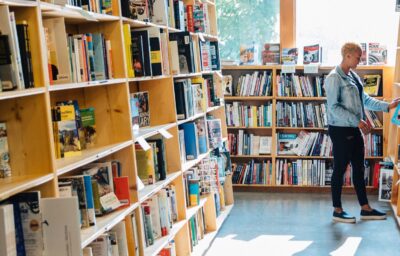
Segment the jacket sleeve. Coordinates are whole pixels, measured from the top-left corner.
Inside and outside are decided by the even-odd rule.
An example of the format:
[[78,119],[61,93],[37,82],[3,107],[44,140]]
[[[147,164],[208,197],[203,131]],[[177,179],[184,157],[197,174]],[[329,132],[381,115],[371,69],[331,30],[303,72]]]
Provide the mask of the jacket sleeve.
[[379,100],[378,100],[368,95],[367,93],[363,92],[363,99],[364,105],[367,109],[375,111],[379,111],[388,112],[389,109],[388,108],[389,104],[390,103]]
[[337,120],[343,119],[348,120],[353,123],[359,123],[360,119],[352,112],[347,109],[342,105],[340,101],[341,81],[340,77],[336,74],[328,75],[325,81],[325,87],[327,98],[328,111],[330,111],[330,115]]

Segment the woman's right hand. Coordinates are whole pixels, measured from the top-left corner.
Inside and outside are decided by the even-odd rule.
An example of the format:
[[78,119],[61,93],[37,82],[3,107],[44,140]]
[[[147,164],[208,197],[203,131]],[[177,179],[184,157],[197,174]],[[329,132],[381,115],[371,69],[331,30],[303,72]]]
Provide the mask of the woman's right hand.
[[361,130],[364,135],[366,135],[370,133],[371,129],[371,128],[368,124],[368,123],[363,120],[360,120],[359,124],[358,125],[358,126]]

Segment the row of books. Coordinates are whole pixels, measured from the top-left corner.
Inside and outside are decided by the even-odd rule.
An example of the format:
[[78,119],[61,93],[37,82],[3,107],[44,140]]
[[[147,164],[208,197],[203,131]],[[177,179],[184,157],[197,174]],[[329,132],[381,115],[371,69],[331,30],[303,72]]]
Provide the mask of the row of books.
[[365,156],[383,156],[383,136],[379,134],[374,134],[368,133],[370,134],[364,135],[364,142]]
[[253,158],[253,160],[247,163],[238,163],[233,165],[233,173],[232,180],[233,184],[257,184],[272,185],[272,164],[270,160],[260,162],[260,163],[256,162]]
[[196,77],[191,79],[178,79],[174,81],[174,87],[176,107],[177,117],[178,120],[183,120],[198,114],[204,113],[207,109],[208,105],[208,95],[204,93],[206,88],[203,87],[208,84],[204,78],[200,77]]
[[97,162],[89,164],[77,171],[75,175],[65,176],[59,177],[58,187],[60,197],[77,197],[79,202],[80,220],[81,228],[85,228],[96,225],[96,218],[102,216],[119,208],[130,204],[129,185],[129,181],[127,176],[121,176],[122,168],[121,163],[115,159],[114,161],[104,162]]
[[317,76],[313,77],[307,76],[300,76],[293,74],[288,74],[282,73],[281,75],[277,75],[277,95],[284,97],[322,97],[326,96],[325,91],[323,86],[324,84],[325,76]]
[[317,127],[322,128],[327,126],[326,103],[296,102],[284,102],[278,101],[276,104],[276,108],[277,118],[276,123],[278,127]]
[[276,185],[291,185],[314,186],[322,186],[329,185],[330,183],[333,170],[333,166],[331,162],[323,160],[307,160],[303,159],[293,160],[282,159],[276,161]]
[[26,20],[16,20],[15,13],[9,10],[8,6],[0,6],[0,57],[1,61],[0,66],[0,91],[7,91],[19,89],[26,89],[35,87],[32,62],[29,32],[29,26]]
[[176,190],[175,186],[170,184],[165,188],[161,189],[158,193],[145,201],[141,204],[141,208],[143,219],[142,219],[146,245],[148,247],[154,244],[156,240],[162,237],[167,236],[170,232],[174,223],[178,221],[178,212],[176,194]]
[[164,140],[161,135],[157,135],[145,140],[149,146],[149,148],[143,149],[141,145],[137,143],[135,144],[135,148],[137,171],[138,175],[140,179],[144,185],[150,185],[154,184],[158,181],[166,179],[167,171],[167,165],[166,148]]
[[63,17],[44,19],[43,22],[46,42],[50,84],[57,84],[77,82],[84,82],[111,79],[113,75],[112,66],[112,58],[111,53],[112,49],[110,40],[106,39],[104,35],[100,33],[96,33],[76,34],[74,35],[66,33],[65,20]]
[[231,155],[262,155],[271,154],[272,136],[260,136],[252,134],[245,133],[244,130],[239,130],[238,133],[228,133],[228,139],[230,147],[230,151]]
[[68,100],[70,101],[57,102],[55,106],[51,108],[52,117],[53,133],[56,152],[55,153],[57,158],[61,158],[79,155],[81,154],[82,149],[92,148],[96,142],[96,130],[95,109],[91,107],[82,109],[79,106],[78,102],[75,100]]
[[191,250],[193,253],[193,249],[199,242],[199,240],[203,239],[206,232],[206,227],[204,213],[204,208],[202,207],[194,216],[190,218],[188,222],[190,237]]
[[373,128],[381,128],[383,127],[382,123],[377,114],[373,111],[369,110],[365,110],[364,112],[366,116],[367,120],[366,120],[369,125]]
[[322,133],[316,132],[312,132],[300,131],[300,134],[290,133],[278,133],[277,137],[278,141],[278,155],[287,155],[310,156],[322,156],[327,157],[332,156],[332,143],[328,135]]
[[138,1],[128,0],[121,0],[122,16],[132,19],[149,22],[174,28],[184,31],[195,32],[200,32],[210,34],[210,25],[208,7],[208,3],[198,2],[196,0],[195,4],[187,4],[180,0],[173,1],[171,0],[158,0],[154,1],[142,0]]
[[315,77],[307,76],[301,76],[293,74],[288,74],[282,73],[281,75],[277,75],[277,96],[290,97],[294,96],[301,97],[325,97],[326,95],[323,85],[324,85],[324,81],[326,76],[313,76]]
[[46,3],[47,2],[58,5],[65,6],[72,6],[75,8],[79,8],[79,10],[85,10],[91,12],[99,13],[104,14],[110,14],[110,16],[113,12],[113,0],[46,0]]
[[259,106],[253,106],[249,105],[239,102],[235,102],[231,103],[225,103],[226,121],[228,126],[237,127],[272,127],[272,102],[267,102],[266,104]]
[[226,84],[230,87],[225,88],[225,95],[230,96],[272,96],[272,73],[265,71],[263,72],[255,71],[251,74],[245,74],[240,76],[235,84],[231,83],[233,79],[231,75],[226,76],[231,80]]
[[8,144],[8,135],[7,124],[4,122],[0,122],[0,157],[1,155],[0,162],[0,179],[6,178],[11,176],[12,172],[12,170],[10,164],[10,156]]

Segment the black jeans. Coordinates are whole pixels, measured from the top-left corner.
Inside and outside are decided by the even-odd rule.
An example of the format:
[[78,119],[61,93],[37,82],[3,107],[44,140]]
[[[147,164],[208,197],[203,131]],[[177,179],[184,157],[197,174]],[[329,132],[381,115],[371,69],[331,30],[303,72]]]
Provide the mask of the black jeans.
[[353,183],[360,206],[368,204],[368,201],[366,193],[366,188],[364,178],[364,141],[361,132],[358,128],[329,126],[328,130],[333,146],[334,167],[331,182],[331,187],[333,207],[342,207],[341,200],[341,196],[344,177],[347,165],[350,161],[352,168],[352,177]]

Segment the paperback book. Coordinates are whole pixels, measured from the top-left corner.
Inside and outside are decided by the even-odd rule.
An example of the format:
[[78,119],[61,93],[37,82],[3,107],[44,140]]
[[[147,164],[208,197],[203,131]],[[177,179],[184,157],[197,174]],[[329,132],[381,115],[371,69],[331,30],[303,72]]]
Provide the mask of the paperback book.
[[297,64],[298,56],[298,48],[283,48],[282,51],[282,64],[287,65],[295,65]]
[[363,79],[364,85],[364,92],[371,96],[378,96],[379,89],[381,77],[381,76],[377,74],[375,75],[364,75]]
[[264,44],[264,49],[262,52],[262,63],[263,65],[272,64],[280,64],[280,44],[274,43],[268,43]]
[[134,93],[131,94],[131,101],[130,99],[131,106],[132,124],[134,128],[145,127],[150,126],[150,119],[149,98],[149,93],[146,91],[142,92],[138,92]]
[[2,122],[0,122],[0,179],[3,178],[9,177],[11,176],[11,172],[10,159],[8,146],[7,129],[6,123]]

